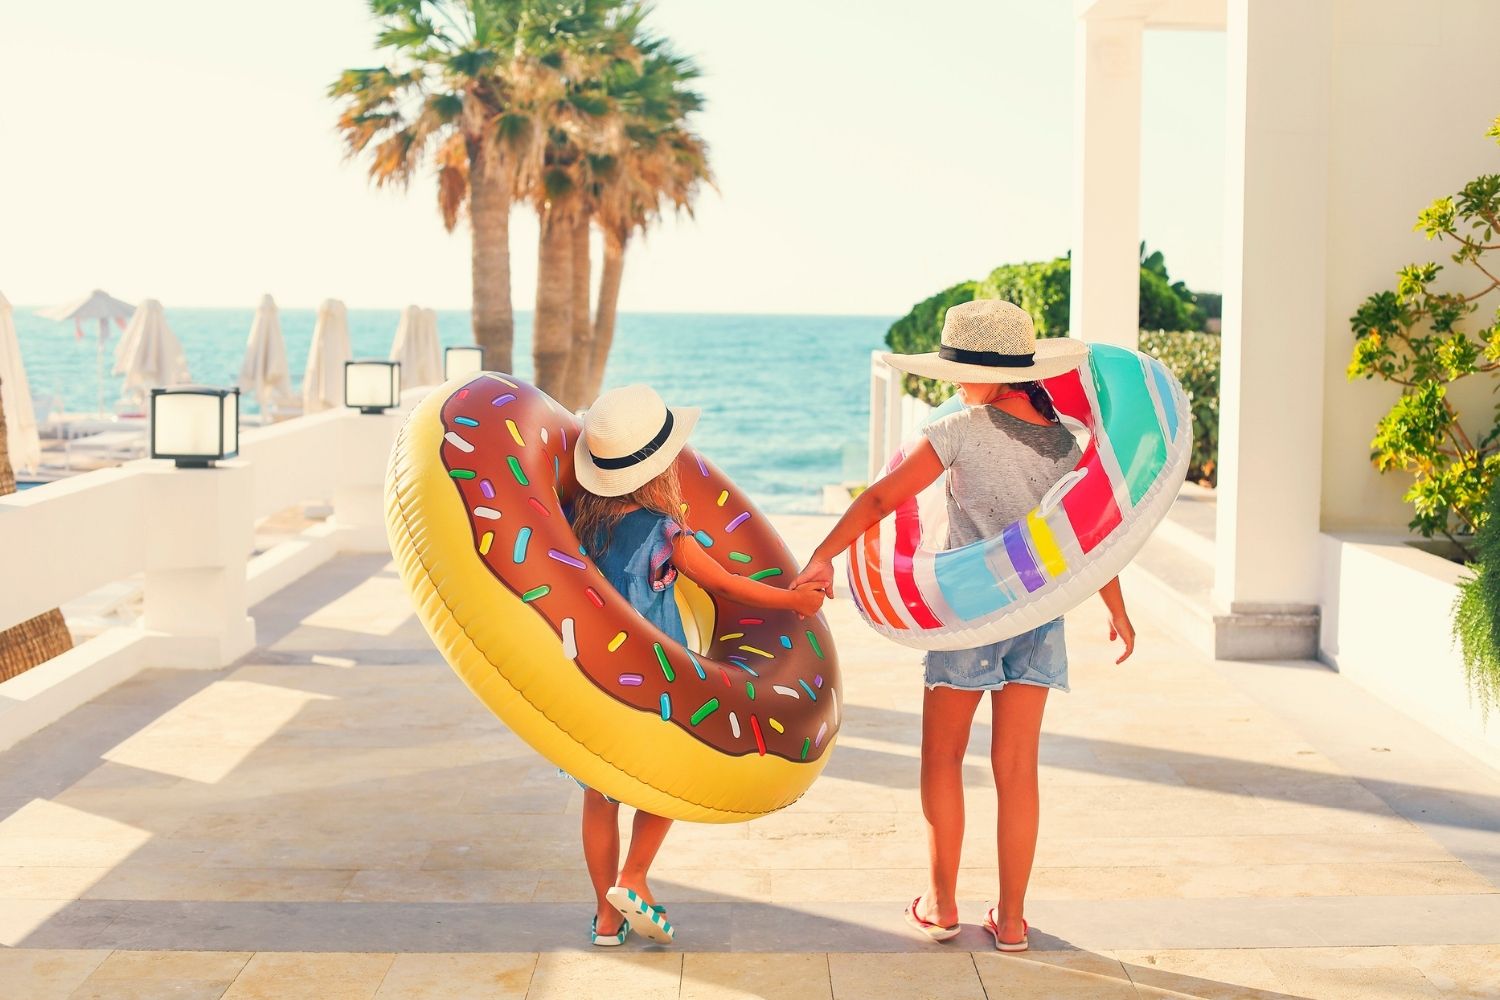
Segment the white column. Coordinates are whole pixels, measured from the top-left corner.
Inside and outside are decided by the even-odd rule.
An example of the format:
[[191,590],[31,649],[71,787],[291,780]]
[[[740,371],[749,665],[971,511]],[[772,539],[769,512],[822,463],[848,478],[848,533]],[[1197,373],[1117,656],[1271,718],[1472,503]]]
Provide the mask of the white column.
[[392,445],[408,411],[404,410],[354,415],[340,425],[340,445],[338,454],[329,458],[340,463],[341,470],[333,496],[333,516],[329,523],[336,529],[336,544],[343,551],[380,553],[389,551],[385,522],[384,479]]
[[1225,278],[1215,603],[1226,612],[1216,630],[1221,654],[1244,658],[1314,654],[1318,581],[1328,186],[1328,109],[1331,74],[1331,5],[1295,0],[1230,0],[1228,7],[1227,68]]
[[254,623],[247,613],[246,567],[253,545],[253,502],[252,471],[248,462],[230,460],[210,469],[178,469],[164,462],[153,463],[142,473],[147,476],[145,507],[145,563],[142,628],[162,636],[151,658],[151,665],[214,668],[227,665],[254,646]]
[[1103,18],[1084,15],[1076,21],[1074,68],[1074,208],[1071,275],[1070,336],[1136,348],[1138,341],[1139,292],[1141,89],[1143,21]]

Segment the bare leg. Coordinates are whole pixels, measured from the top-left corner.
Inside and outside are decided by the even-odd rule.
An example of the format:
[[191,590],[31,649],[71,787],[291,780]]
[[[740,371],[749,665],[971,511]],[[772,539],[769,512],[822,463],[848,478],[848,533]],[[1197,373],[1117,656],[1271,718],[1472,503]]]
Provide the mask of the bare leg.
[[617,933],[625,919],[606,899],[606,893],[614,884],[619,869],[620,841],[618,825],[619,806],[592,789],[584,791],[581,836],[584,855],[591,882],[596,894],[597,933],[604,937]]
[[1001,941],[1018,942],[1024,934],[1024,902],[1034,859],[1039,819],[1038,766],[1039,737],[1048,690],[1045,686],[1012,683],[992,695],[993,727],[991,756],[998,799],[997,839],[999,871],[999,900],[997,920]]
[[647,881],[650,867],[674,821],[638,809],[634,816],[631,840],[624,866],[620,872],[618,884],[631,889],[649,904],[656,902],[650,891]]
[[972,719],[983,692],[937,687],[924,690],[921,757],[921,798],[928,831],[930,863],[930,885],[924,900],[925,911],[918,916],[946,927],[958,922],[956,882],[960,860],[965,818],[962,770]]

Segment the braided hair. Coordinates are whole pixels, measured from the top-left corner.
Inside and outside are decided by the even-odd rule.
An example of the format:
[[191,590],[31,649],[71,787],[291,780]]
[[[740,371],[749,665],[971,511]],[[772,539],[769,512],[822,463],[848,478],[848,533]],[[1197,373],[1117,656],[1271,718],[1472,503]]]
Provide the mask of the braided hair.
[[1037,381],[1012,383],[1013,388],[1024,392],[1027,396],[1030,403],[1044,418],[1053,423],[1059,423],[1059,418],[1053,405],[1050,396],[1044,387]]

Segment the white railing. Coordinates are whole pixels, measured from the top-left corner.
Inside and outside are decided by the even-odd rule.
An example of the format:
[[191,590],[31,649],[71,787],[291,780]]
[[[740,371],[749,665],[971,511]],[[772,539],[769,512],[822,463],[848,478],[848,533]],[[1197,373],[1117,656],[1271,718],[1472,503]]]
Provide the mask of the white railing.
[[903,386],[903,374],[887,366],[881,358],[882,352],[874,351],[871,356],[869,446],[867,470],[868,482],[877,478],[898,446],[915,436],[933,409],[927,403],[905,393]]
[[[229,664],[252,649],[256,638],[249,608],[341,551],[385,552],[383,480],[390,445],[407,409],[430,390],[422,387],[403,394],[404,409],[374,416],[336,409],[243,433],[239,457],[209,469],[179,469],[165,461],[139,460],[0,498],[0,630],[112,583],[140,576],[144,611],[137,623],[108,630],[62,655],[0,685],[0,750],[9,746],[144,667],[216,668]],[[307,502],[331,505],[332,516],[294,538],[252,557],[256,523],[274,513]]]

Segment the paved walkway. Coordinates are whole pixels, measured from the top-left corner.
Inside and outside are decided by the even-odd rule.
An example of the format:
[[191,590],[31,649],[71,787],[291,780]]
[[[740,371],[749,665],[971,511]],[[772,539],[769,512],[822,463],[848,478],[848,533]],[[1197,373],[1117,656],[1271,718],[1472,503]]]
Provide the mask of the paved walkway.
[[[918,658],[863,629],[847,600],[831,605],[846,675],[845,731],[825,775],[796,807],[746,826],[679,826],[669,839],[656,884],[682,929],[678,948],[585,949],[589,891],[576,840],[579,792],[497,724],[432,652],[391,567],[379,557],[342,557],[257,607],[261,646],[238,666],[214,673],[148,671],[0,757],[0,991],[7,1000],[77,997],[559,998],[1240,997],[1497,997],[1500,985],[1500,777],[1354,686],[1314,664],[1213,664],[1173,637],[1173,608],[1136,601],[1142,649],[1127,667],[1110,666],[1099,609],[1085,606],[1069,618],[1074,693],[1051,700],[1043,746],[1043,831],[1029,909],[1036,948],[1026,956],[997,956],[975,924],[995,889],[986,724],[976,727],[966,774],[971,791],[962,937],[945,947],[914,940],[900,922],[900,907],[923,887],[924,840],[916,788],[920,694]],[[825,520],[782,519],[796,549],[805,550]]]

